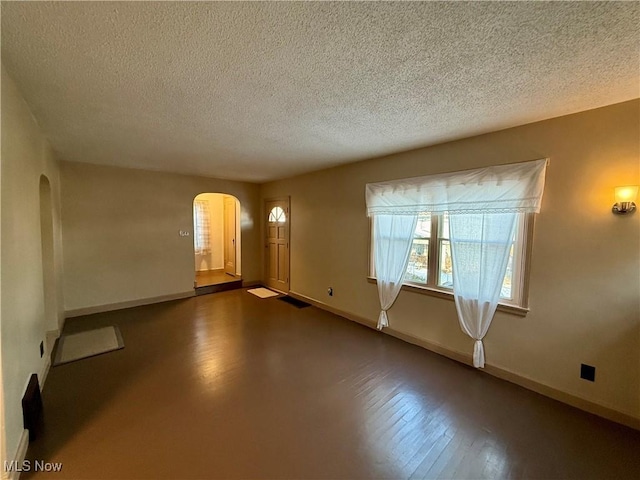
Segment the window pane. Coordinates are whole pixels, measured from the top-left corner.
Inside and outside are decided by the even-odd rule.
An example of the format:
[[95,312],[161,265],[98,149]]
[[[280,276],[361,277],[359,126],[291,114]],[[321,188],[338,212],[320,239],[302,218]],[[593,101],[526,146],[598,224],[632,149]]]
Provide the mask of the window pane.
[[431,216],[429,213],[419,214],[417,223],[414,238],[425,238],[429,239],[431,236]]
[[439,227],[440,232],[439,233],[439,237],[444,239],[448,239],[450,238],[449,233],[449,218],[448,213],[445,212],[440,218]]
[[268,218],[268,221],[271,222],[283,223],[286,222],[286,215],[284,211],[281,207],[277,206],[270,211]]
[[[451,249],[449,239],[449,228],[448,215],[445,213],[441,219],[440,226],[441,239],[439,243],[439,261],[438,286],[448,288],[453,288],[453,277],[451,255]],[[513,267],[515,246],[512,243],[507,268],[501,289],[500,298],[507,300],[512,300]]]
[[[440,254],[439,265],[438,286],[449,288],[453,288],[453,277],[451,255],[451,249],[449,240],[440,240],[440,247],[439,252]],[[447,220],[447,235],[448,233],[448,218]]]
[[431,215],[428,213],[423,213],[418,216],[411,252],[408,265],[404,281],[427,284],[428,279],[429,249],[429,241],[431,234]]
[[407,269],[404,281],[408,282],[427,283],[428,273],[429,240],[422,238],[414,238]]
[[510,251],[509,259],[501,291],[500,297],[504,299],[512,299],[512,291],[513,269],[514,245],[512,245]]

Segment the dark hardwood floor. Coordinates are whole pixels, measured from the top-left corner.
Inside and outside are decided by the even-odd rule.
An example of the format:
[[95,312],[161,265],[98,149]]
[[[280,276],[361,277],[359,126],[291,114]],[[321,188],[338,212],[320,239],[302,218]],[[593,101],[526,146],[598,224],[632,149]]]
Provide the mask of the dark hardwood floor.
[[66,333],[114,324],[121,328],[125,349],[52,368],[44,389],[45,419],[44,434],[29,446],[28,458],[64,463],[61,473],[25,473],[21,478],[180,478],[267,478],[271,479],[442,478],[640,478],[640,433],[549,399],[437,355],[312,307],[301,310],[276,299],[260,299],[243,290],[239,290],[67,320]]

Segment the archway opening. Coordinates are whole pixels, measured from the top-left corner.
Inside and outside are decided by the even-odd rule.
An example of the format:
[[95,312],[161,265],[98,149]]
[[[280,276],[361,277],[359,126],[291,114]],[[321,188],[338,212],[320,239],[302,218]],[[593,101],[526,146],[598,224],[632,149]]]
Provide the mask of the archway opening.
[[53,213],[53,209],[50,182],[45,175],[41,175],[39,187],[40,207],[41,247],[42,256],[43,286],[45,321],[45,327],[47,331],[53,331],[58,329],[56,288],[55,281],[54,250]]
[[[194,242],[195,287],[197,292],[209,293],[241,286],[241,230],[240,226],[241,208],[239,200],[231,195],[220,193],[201,193],[195,197],[193,202]],[[212,290],[212,286],[220,287]]]

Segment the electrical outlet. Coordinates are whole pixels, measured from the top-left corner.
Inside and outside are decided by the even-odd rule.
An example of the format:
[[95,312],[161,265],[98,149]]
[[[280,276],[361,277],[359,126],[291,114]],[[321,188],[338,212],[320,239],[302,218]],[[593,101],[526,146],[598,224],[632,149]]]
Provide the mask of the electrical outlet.
[[595,381],[595,374],[596,368],[597,367],[584,364],[581,364],[580,378],[593,382]]
[[329,296],[333,296],[333,289],[332,287],[328,287],[327,292]]
[[44,343],[42,340],[40,343],[39,349],[40,347],[40,357],[42,358],[44,354]]

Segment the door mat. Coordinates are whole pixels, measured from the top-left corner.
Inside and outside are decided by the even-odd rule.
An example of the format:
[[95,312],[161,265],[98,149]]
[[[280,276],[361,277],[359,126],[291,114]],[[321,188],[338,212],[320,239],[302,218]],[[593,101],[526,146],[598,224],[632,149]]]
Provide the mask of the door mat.
[[56,353],[53,365],[55,366],[94,356],[124,348],[124,345],[121,334],[117,326],[110,326],[73,334],[63,335],[59,339]]
[[298,308],[303,308],[311,306],[312,305],[308,303],[298,299],[288,296],[284,296],[277,298],[280,300],[290,304]]
[[261,287],[259,288],[258,288],[247,290],[247,292],[252,294],[263,299],[272,297],[280,295],[279,294],[271,290]]

